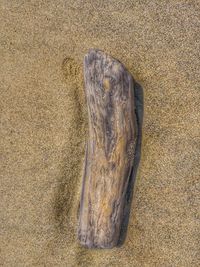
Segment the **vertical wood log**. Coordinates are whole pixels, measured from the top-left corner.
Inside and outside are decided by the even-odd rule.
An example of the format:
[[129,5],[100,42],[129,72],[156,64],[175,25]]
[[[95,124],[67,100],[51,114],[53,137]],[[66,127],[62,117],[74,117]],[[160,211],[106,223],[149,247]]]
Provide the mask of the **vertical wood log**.
[[79,216],[79,220],[78,237],[82,245],[91,248],[111,248],[117,245],[119,237],[127,186],[134,158],[134,150],[136,141],[137,131],[136,120],[135,116],[133,79],[122,63],[99,50],[91,49],[86,55],[84,59],[84,67],[85,89],[88,109],[89,131],[89,135],[86,148],[85,162]]

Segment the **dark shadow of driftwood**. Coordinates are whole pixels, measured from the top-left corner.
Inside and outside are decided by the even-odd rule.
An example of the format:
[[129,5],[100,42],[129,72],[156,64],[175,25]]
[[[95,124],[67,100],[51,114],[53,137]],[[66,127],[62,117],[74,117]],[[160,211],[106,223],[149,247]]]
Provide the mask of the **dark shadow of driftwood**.
[[135,150],[135,155],[133,167],[131,173],[128,184],[128,188],[127,190],[125,203],[123,220],[121,228],[120,237],[118,243],[118,247],[122,246],[126,238],[129,220],[130,215],[131,205],[133,197],[134,187],[136,179],[137,171],[139,164],[141,156],[142,133],[143,115],[143,106],[144,102],[143,97],[143,88],[137,83],[136,82],[134,87],[135,101],[135,108],[138,131],[137,140]]

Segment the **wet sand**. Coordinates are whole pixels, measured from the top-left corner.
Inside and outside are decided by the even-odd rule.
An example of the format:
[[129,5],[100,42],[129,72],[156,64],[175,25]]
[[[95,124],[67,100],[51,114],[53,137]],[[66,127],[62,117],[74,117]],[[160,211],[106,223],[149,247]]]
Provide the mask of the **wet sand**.
[[[200,5],[195,1],[111,1],[63,1],[3,1],[0,6],[0,90],[1,94],[0,105],[1,117],[0,126],[0,196],[1,200],[0,217],[0,266],[83,266],[106,267],[110,266],[159,267],[195,267],[200,265],[199,227],[200,155],[200,116],[199,105],[200,101],[199,48],[199,19]],[[87,136],[87,116],[84,92],[82,65],[84,55],[90,47],[98,48],[112,55],[125,64],[143,90],[143,120],[141,158],[137,173],[127,235],[124,243],[121,247],[110,250],[89,250],[80,246],[77,240],[77,217],[84,153],[84,143]]]

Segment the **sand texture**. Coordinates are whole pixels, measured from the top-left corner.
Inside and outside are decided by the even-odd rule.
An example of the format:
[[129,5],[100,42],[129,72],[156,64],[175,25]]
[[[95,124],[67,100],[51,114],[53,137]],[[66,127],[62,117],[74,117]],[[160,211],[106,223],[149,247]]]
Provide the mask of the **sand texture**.
[[[200,172],[200,84],[199,65],[200,5],[198,0],[131,1],[53,0],[46,1],[0,0],[0,167],[0,266],[9,267],[41,266],[94,267],[195,267],[200,266],[200,184],[199,180]],[[83,57],[91,47],[98,48],[118,59],[127,67],[138,83],[143,100],[141,104],[143,110],[142,141],[140,164],[138,168],[133,200],[131,206],[128,230],[123,246],[109,250],[89,250],[81,246],[77,240],[77,219],[83,163],[87,133],[87,113],[83,83]]]

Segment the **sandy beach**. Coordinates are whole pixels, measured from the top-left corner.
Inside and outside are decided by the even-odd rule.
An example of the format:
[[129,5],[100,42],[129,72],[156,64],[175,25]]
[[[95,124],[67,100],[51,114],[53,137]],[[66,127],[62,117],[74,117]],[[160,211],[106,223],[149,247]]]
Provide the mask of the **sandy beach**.
[[[139,0],[133,1],[127,0],[123,1],[85,0],[14,1],[0,0],[0,7],[0,142],[0,265],[6,267],[45,266],[90,267],[195,267],[200,266],[200,183],[199,179],[200,173],[200,78],[199,71],[200,67],[199,54],[200,4],[196,0],[147,1]],[[143,116],[141,158],[137,173],[126,240],[121,247],[108,250],[87,249],[81,246],[77,240],[77,215],[80,195],[82,172],[87,134],[87,109],[85,101],[83,74],[83,57],[90,48],[99,48],[121,61],[131,73],[143,92]]]

